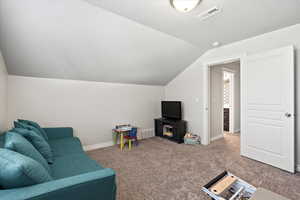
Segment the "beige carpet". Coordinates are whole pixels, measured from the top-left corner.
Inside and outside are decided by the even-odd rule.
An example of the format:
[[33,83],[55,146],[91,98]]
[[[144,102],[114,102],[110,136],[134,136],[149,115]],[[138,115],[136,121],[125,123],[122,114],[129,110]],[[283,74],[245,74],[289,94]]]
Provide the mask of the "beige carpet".
[[272,191],[276,192],[293,200],[300,200],[300,174],[293,175],[282,170],[239,156],[239,136],[227,135],[224,139],[220,139],[205,147],[200,145],[194,146],[181,144],[177,144],[161,138],[153,138],[141,141],[139,146],[130,151],[127,149],[122,152],[116,147],[110,147],[89,152],[88,154],[104,166],[115,170],[117,174],[118,190],[118,200],[207,200],[209,199],[204,193],[200,191],[202,186],[215,176],[225,170],[227,170],[252,184],[257,187],[263,187]]

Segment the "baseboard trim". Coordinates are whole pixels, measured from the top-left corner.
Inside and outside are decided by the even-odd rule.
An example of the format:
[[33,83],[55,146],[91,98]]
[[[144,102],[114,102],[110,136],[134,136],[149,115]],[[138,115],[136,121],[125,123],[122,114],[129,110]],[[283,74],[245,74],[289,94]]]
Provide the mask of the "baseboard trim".
[[240,132],[240,129],[236,129],[238,130],[234,130],[234,133],[236,133]]
[[222,135],[216,136],[212,138],[211,139],[211,143],[213,141],[224,137],[223,134]]
[[[109,147],[114,145],[114,142],[113,141],[110,141],[106,142],[100,143],[89,145],[87,145],[83,146],[84,151],[89,151],[102,148]],[[155,136],[154,132],[154,128],[151,128],[147,129],[143,129],[139,130],[141,131],[139,138],[139,140],[150,138]]]
[[150,138],[155,136],[155,133],[154,128],[149,128],[147,129],[142,129],[138,130],[140,131],[138,134],[138,139],[145,139]]
[[300,172],[300,165],[299,163],[296,167],[296,171],[299,172]]
[[115,144],[111,141],[107,142],[105,142],[96,144],[88,145],[83,146],[84,151],[89,151],[102,148],[113,146]]

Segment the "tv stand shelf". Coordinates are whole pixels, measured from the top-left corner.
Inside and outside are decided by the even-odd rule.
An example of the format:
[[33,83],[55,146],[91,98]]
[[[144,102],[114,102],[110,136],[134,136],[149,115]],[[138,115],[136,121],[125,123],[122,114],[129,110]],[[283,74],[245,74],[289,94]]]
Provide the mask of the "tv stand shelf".
[[[185,140],[183,140],[185,133],[186,135],[187,122],[183,120],[175,120],[163,118],[159,118],[154,120],[155,124],[155,136],[157,136],[169,139],[169,140],[174,141],[178,143],[181,143]],[[164,135],[164,126],[166,126],[166,124],[169,128],[171,125],[172,129],[172,134],[174,135],[170,136]]]

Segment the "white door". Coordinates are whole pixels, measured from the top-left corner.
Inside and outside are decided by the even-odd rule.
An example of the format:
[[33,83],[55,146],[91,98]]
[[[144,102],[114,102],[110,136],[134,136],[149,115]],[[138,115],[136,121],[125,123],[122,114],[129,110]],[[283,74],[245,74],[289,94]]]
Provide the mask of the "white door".
[[241,61],[241,104],[242,108],[241,139],[241,155],[260,161],[293,173],[295,172],[294,121],[294,51],[292,46],[282,48],[244,57]]

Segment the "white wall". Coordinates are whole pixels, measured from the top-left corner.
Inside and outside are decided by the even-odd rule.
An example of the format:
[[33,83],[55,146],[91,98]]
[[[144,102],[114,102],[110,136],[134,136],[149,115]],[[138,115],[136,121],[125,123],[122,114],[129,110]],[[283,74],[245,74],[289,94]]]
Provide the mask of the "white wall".
[[[235,55],[244,53],[251,54],[258,52],[281,47],[293,44],[295,48],[296,60],[296,89],[297,103],[299,102],[300,94],[300,83],[298,80],[300,76],[300,65],[298,61],[300,54],[300,24],[296,25],[265,34],[245,40],[234,43],[218,48],[210,50],[202,56],[199,59],[180,74],[165,87],[166,99],[178,100],[182,100],[185,112],[185,119],[188,120],[188,124],[189,130],[199,134],[203,137],[202,131],[203,125],[203,111],[204,113],[203,98],[204,95],[203,90],[203,65],[202,63],[212,59]],[[299,129],[300,119],[298,116],[297,121],[297,151],[298,163],[300,163],[300,140]],[[300,113],[300,106],[297,107],[296,115]]]
[[202,101],[203,97],[202,88],[203,79],[201,59],[198,59],[190,66],[181,73],[174,79],[170,83],[165,86],[165,96],[166,100],[173,100],[182,101],[182,109],[183,119],[188,121],[188,131],[201,136],[202,134],[202,130],[203,124],[202,115],[204,111],[204,107],[202,105]]
[[8,76],[4,60],[0,51],[0,134],[7,130],[7,78]]
[[70,126],[74,128],[76,134],[82,141],[84,145],[90,145],[111,142],[112,138],[111,130],[116,124],[127,123],[132,124],[144,129],[153,129],[154,125],[153,119],[160,116],[160,102],[164,97],[164,89],[160,86],[151,86],[128,84],[122,84],[68,80],[37,78],[16,76],[8,75],[8,120],[11,126],[14,120],[19,118],[30,119],[38,122],[43,126],[49,127],[62,126]]

